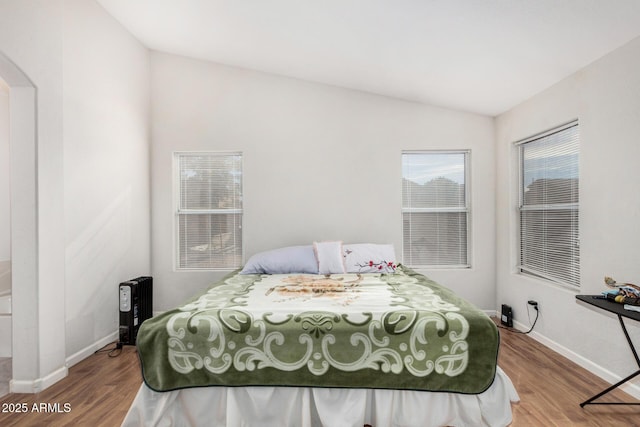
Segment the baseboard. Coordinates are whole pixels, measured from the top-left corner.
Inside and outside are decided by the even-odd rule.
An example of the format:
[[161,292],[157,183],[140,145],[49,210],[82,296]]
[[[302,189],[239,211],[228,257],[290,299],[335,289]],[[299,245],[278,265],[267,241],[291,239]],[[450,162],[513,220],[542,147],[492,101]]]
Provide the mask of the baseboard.
[[110,334],[96,342],[90,345],[70,356],[66,360],[65,366],[69,368],[80,362],[93,354],[107,345],[114,342],[118,340],[118,333],[117,331]]
[[40,392],[64,378],[68,375],[68,369],[72,366],[92,355],[96,351],[117,340],[118,336],[118,332],[114,332],[67,358],[64,366],[51,373],[44,377],[33,380],[10,380],[10,393],[22,393],[31,394]]
[[[580,355],[537,332],[532,331],[529,336],[557,353],[565,357],[597,376],[611,384],[615,384],[623,378],[584,357]],[[640,386],[632,383],[625,383],[618,388],[635,398],[640,400]],[[526,331],[530,328],[520,322],[514,321],[514,327],[519,330]]]
[[13,393],[30,393],[28,394],[38,393],[64,378],[68,375],[68,368],[64,366],[44,377],[35,380],[23,381],[10,380],[10,392]]

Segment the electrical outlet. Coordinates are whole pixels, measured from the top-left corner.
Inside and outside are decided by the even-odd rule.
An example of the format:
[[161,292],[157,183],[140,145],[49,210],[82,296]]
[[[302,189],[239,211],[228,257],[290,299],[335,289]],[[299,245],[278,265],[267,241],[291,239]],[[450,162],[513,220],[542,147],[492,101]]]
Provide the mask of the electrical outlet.
[[536,307],[538,306],[538,302],[534,300],[529,300],[528,303],[530,305]]

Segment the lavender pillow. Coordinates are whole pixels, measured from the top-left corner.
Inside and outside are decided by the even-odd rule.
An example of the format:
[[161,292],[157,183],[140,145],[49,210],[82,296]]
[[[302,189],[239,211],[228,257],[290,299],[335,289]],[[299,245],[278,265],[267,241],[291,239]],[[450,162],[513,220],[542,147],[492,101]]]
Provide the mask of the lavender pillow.
[[252,256],[248,261],[241,272],[241,274],[282,274],[297,273],[318,274],[318,265],[313,248],[310,244],[306,246],[293,246],[280,248],[258,253]]

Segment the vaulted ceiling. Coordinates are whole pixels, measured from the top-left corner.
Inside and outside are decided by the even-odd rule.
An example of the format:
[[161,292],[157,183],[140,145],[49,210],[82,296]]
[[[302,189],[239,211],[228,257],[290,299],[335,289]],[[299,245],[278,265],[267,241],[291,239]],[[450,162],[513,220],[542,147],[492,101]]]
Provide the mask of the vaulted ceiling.
[[97,0],[109,13],[150,49],[219,63],[434,105],[493,116],[502,113],[640,35],[640,0],[244,0]]

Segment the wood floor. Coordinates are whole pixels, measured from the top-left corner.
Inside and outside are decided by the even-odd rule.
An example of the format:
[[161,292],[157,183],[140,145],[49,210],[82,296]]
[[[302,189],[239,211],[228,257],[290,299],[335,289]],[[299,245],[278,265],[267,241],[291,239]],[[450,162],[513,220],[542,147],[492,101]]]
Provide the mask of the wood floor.
[[[608,387],[608,383],[524,334],[518,334],[500,328],[501,342],[499,365],[510,377],[520,396],[520,402],[512,405],[514,427],[527,426],[561,427],[574,426],[631,427],[640,426],[640,406],[598,405],[588,405],[581,409],[579,404]],[[603,402],[638,402],[634,398],[617,389],[597,400]],[[630,375],[636,368],[632,366],[629,371]]]
[[[499,364],[512,380],[522,401],[513,405],[513,427],[530,426],[592,426],[621,427],[640,426],[640,406],[588,406],[580,408],[579,403],[605,388],[608,384],[527,336],[500,329],[501,345]],[[0,399],[0,426],[74,426],[78,427],[115,426],[120,425],[141,383],[139,364],[134,347],[126,346],[119,357],[110,358],[106,353],[98,353],[71,368],[68,377],[38,394],[11,394]],[[611,400],[635,400],[617,389],[605,398]],[[26,408],[26,413],[14,411]],[[56,412],[38,412],[38,409]]]

